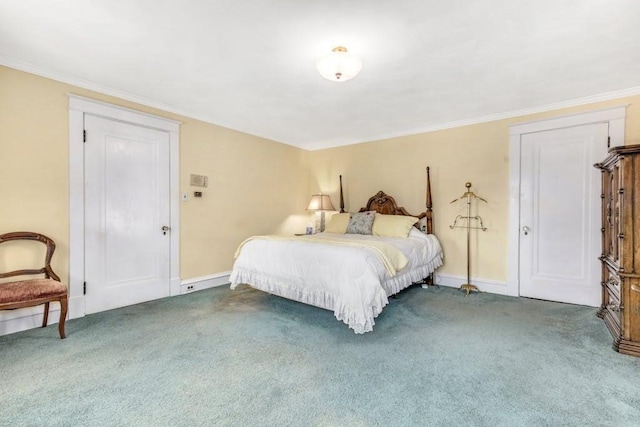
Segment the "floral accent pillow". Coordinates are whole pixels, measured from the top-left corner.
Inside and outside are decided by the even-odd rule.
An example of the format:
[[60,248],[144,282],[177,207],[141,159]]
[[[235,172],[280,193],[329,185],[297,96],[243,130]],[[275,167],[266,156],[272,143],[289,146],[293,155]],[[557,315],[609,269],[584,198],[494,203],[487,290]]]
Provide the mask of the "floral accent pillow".
[[354,234],[371,235],[376,212],[374,211],[365,211],[367,212],[352,213],[347,227],[346,234]]

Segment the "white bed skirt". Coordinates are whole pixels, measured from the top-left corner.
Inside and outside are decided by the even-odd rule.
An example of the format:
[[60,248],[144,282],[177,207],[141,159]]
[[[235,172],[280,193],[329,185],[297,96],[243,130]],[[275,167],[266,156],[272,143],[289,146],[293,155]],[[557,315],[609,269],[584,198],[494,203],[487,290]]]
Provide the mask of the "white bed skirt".
[[358,334],[372,331],[375,323],[374,319],[379,315],[388,303],[388,297],[397,293],[410,286],[411,284],[422,280],[442,265],[442,253],[425,265],[416,268],[388,279],[381,285],[386,293],[378,293],[370,303],[370,312],[363,316],[355,312],[343,301],[338,301],[334,294],[318,290],[310,290],[301,286],[297,283],[289,283],[285,280],[238,268],[234,268],[231,278],[231,289],[235,289],[240,284],[247,284],[256,289],[296,301],[332,311],[337,319],[345,323]]

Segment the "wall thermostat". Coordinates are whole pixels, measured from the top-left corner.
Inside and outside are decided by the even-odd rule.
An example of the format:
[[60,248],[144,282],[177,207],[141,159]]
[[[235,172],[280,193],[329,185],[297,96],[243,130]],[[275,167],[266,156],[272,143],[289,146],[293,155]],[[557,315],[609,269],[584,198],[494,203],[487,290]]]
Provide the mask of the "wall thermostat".
[[191,186],[203,187],[207,187],[208,183],[208,178],[207,176],[192,174],[190,176],[190,182]]

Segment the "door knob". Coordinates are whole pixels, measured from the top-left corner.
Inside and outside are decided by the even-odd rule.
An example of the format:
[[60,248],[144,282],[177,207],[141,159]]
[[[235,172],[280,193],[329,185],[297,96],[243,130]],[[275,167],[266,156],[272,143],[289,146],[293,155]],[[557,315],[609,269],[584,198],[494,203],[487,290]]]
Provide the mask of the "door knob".
[[171,230],[170,229],[170,227],[168,226],[164,226],[161,228],[163,232],[163,235],[166,235],[167,231]]
[[523,229],[522,227],[524,234],[524,235],[528,235],[528,234],[530,230],[531,229],[527,226],[523,226]]

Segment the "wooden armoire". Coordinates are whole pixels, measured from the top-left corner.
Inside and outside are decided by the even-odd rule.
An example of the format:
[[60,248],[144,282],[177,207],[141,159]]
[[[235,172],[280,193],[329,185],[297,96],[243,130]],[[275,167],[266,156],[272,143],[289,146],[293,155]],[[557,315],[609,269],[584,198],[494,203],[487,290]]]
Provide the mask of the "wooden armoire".
[[594,165],[602,171],[602,254],[600,258],[602,265],[602,303],[597,315],[602,318],[613,336],[613,348],[621,353],[640,357],[640,145],[628,145],[610,148],[608,157],[602,162]]

